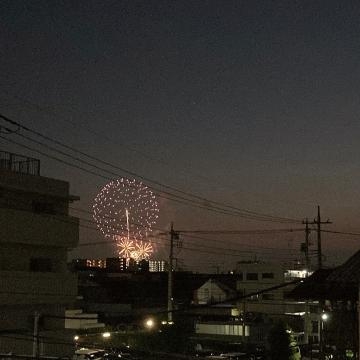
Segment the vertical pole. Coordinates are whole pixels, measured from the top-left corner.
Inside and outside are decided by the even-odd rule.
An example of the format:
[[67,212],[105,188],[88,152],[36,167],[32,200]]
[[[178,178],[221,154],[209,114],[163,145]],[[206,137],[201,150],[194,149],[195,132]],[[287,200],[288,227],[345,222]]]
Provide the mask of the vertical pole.
[[320,360],[324,360],[325,359],[324,352],[324,340],[323,338],[324,328],[323,320],[320,314],[319,326],[320,324],[319,335],[319,350]]
[[318,268],[321,269],[322,267],[322,255],[321,236],[321,222],[320,211],[320,207],[318,204],[318,210],[317,219],[316,224],[317,222],[317,238],[318,256]]
[[34,315],[34,319],[33,338],[33,356],[34,358],[38,358],[39,356],[39,325],[40,313],[36,311],[35,311]]
[[173,222],[171,223],[170,238],[170,248],[169,257],[168,278],[168,310],[167,308],[168,314],[168,323],[172,324],[173,320],[173,246],[175,235],[175,233],[173,227]]
[[309,269],[310,265],[309,252],[309,237],[310,233],[309,224],[308,218],[306,218],[305,225],[305,261],[307,273],[306,276],[308,276]]
[[[308,277],[308,274],[310,269],[309,248],[309,237],[310,233],[309,224],[308,218],[306,218],[305,225],[305,258],[306,272],[305,276]],[[306,298],[305,306],[304,327],[304,340],[305,344],[309,344],[309,336],[311,323],[309,307],[309,303],[307,299]]]
[[358,359],[360,356],[360,282],[358,285],[358,300],[357,304],[358,320]]
[[243,344],[245,344],[246,336],[245,330],[246,322],[245,324],[246,308],[246,290],[244,287],[243,292],[243,304],[242,313],[243,313],[242,320],[242,340]]

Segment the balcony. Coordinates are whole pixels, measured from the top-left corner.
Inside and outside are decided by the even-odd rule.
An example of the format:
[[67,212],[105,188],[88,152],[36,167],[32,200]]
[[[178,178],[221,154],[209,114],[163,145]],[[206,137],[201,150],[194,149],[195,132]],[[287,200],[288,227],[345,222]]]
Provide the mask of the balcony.
[[36,273],[17,271],[0,271],[0,305],[15,305],[54,304],[70,304],[75,300],[77,293],[77,278],[75,274],[67,273]]
[[53,246],[65,248],[73,248],[77,246],[79,238],[79,219],[69,216],[51,215],[35,213],[28,211],[23,211],[14,209],[0,208],[0,243],[19,243],[27,245],[48,246]]

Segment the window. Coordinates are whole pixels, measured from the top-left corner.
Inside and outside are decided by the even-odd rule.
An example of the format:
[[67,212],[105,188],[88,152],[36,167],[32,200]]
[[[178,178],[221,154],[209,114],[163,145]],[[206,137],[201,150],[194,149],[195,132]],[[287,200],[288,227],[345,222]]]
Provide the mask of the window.
[[246,279],[249,280],[258,280],[258,273],[247,273],[246,275]]
[[262,299],[265,300],[274,300],[275,297],[274,294],[269,293],[265,293],[262,295]]
[[32,208],[34,212],[38,213],[55,214],[54,204],[46,202],[37,201],[33,201],[32,204]]
[[274,277],[274,273],[262,273],[262,279],[273,279]]
[[53,267],[52,260],[48,258],[31,258],[30,261],[30,271],[35,272],[51,272],[53,271]]
[[316,333],[318,332],[318,328],[319,326],[318,321],[312,321],[312,333]]

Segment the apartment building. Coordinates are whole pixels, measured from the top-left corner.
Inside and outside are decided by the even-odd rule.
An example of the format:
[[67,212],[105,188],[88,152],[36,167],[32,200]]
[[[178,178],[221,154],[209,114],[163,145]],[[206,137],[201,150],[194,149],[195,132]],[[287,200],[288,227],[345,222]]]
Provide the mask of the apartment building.
[[77,246],[79,238],[79,220],[69,215],[69,203],[79,199],[69,194],[69,183],[41,176],[40,171],[40,161],[0,150],[0,320],[0,353],[11,352],[15,354],[65,356],[72,352],[72,334],[65,330],[65,310],[75,301],[77,293],[77,276],[67,271],[67,251]]

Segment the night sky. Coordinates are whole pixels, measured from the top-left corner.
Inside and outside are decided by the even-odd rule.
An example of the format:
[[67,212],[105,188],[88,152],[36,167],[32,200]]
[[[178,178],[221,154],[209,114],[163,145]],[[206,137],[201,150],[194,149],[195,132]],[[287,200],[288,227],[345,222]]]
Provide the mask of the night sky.
[[[26,126],[93,156],[157,182],[236,207],[270,215],[302,220],[308,216],[312,221],[320,204],[323,218],[334,222],[325,229],[346,232],[360,232],[359,209],[360,61],[360,3],[356,1],[311,0],[297,1],[164,1],[160,0],[126,1],[30,1],[2,0],[0,4],[0,112]],[[286,234],[201,236],[212,240],[183,237],[183,248],[176,251],[179,264],[194,270],[226,270],[240,260],[251,258],[276,261],[300,258],[299,247],[304,238],[304,232]],[[172,220],[176,229],[231,230],[298,228],[303,225],[249,220],[192,207],[161,198],[158,229],[168,229]],[[107,180],[98,176],[87,174],[0,138],[2,149],[39,158],[42,162],[42,175],[70,181],[72,193],[82,197],[75,207],[91,212],[93,199]],[[360,237],[323,232],[323,247],[326,265],[339,264],[359,248]],[[114,245],[104,243],[96,246],[82,246],[72,252],[71,257],[93,257],[114,256]],[[102,241],[101,233],[81,228],[81,243]],[[2,135],[6,138],[45,151],[38,145],[32,144],[15,134]],[[165,239],[158,239],[158,258],[166,257],[168,250]],[[73,213],[90,220],[90,213]]]

